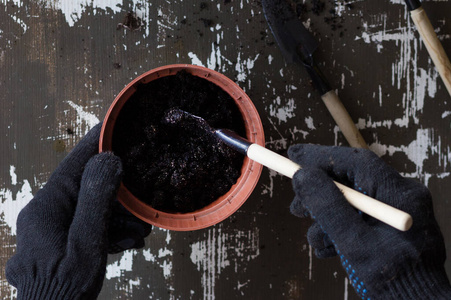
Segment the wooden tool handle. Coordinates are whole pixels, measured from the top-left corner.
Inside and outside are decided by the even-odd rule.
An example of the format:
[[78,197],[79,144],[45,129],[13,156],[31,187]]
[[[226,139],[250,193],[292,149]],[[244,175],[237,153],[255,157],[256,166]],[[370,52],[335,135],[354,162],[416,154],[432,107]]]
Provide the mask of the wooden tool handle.
[[[350,204],[359,210],[393,227],[402,231],[408,230],[412,224],[412,218],[409,214],[356,191],[346,186],[334,181],[337,186]],[[251,159],[277,172],[290,178],[292,178],[297,171],[302,168],[300,165],[292,161],[287,158],[256,144],[249,145],[247,152],[247,156]]]
[[411,11],[411,17],[416,26],[419,33],[426,47],[428,52],[440,75],[447,89],[449,94],[451,95],[451,64],[449,59],[442,45],[438,39],[436,34],[426,13],[422,7],[416,9]]
[[346,109],[340,100],[335,92],[332,90],[321,96],[324,103],[348,142],[351,147],[369,149],[366,143],[355,125]]

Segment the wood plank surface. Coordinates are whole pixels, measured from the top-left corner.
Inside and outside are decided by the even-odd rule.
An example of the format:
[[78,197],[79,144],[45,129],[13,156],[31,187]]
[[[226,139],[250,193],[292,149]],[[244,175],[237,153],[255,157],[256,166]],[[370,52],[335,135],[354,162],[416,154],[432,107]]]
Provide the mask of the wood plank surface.
[[[266,147],[286,156],[288,146],[299,143],[348,146],[346,141],[311,84],[306,72],[297,65],[286,64],[265,20],[260,2],[251,0],[191,1],[184,0],[64,1],[2,0],[0,7],[0,299],[14,299],[16,291],[6,281],[4,270],[5,263],[15,252],[15,221],[20,210],[45,183],[52,171],[89,129],[102,120],[114,97],[135,77],[155,67],[176,63],[202,65],[225,74],[243,88],[253,101],[264,123]],[[445,237],[448,257],[451,257],[451,134],[451,100],[410,18],[403,1],[324,1],[326,8],[317,15],[311,11],[311,1],[305,0],[308,9],[301,18],[321,43],[315,57],[372,150],[405,176],[418,179],[431,190],[436,216]],[[337,259],[318,260],[307,243],[306,233],[312,221],[291,216],[288,209],[294,194],[289,180],[265,168],[252,195],[236,213],[218,225],[194,232],[174,232],[156,228],[146,240],[146,248],[108,257],[107,277],[99,299],[358,299]],[[424,1],[423,6],[446,52],[451,56],[451,1],[431,1]],[[130,10],[141,17],[144,25],[138,30],[132,31],[117,26]],[[451,276],[451,260],[447,259],[446,270]]]

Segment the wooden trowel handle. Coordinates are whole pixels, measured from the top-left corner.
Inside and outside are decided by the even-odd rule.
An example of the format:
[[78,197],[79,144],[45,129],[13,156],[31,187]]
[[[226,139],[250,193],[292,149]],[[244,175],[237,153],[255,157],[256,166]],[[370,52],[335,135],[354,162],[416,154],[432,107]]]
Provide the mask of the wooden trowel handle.
[[368,149],[367,145],[357,128],[346,109],[335,92],[331,90],[320,97],[323,98],[322,99],[333,118],[347,140],[351,147]]
[[449,59],[441,43],[438,39],[436,34],[426,13],[422,7],[420,7],[411,11],[411,17],[416,26],[419,33],[426,47],[428,52],[440,75],[447,89],[449,94],[451,95],[451,64]]
[[[393,227],[402,231],[408,230],[412,224],[412,217],[408,214],[402,211],[352,189],[346,186],[334,181],[336,185],[350,204],[359,210]],[[297,171],[302,168],[300,165],[292,161],[287,158],[256,144],[251,144],[247,150],[247,156],[251,159],[277,172],[290,178],[292,178]]]

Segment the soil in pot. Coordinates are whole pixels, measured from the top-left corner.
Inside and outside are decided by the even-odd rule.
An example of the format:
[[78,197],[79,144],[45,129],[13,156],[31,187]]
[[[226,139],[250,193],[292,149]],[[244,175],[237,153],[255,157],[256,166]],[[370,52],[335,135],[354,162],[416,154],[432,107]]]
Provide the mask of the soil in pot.
[[228,128],[245,137],[245,126],[238,108],[232,98],[218,86],[204,79],[182,71],[174,75],[160,78],[149,83],[137,85],[137,90],[124,105],[115,124],[113,135],[113,150],[122,160],[124,172],[123,183],[136,197],[158,210],[169,212],[191,212],[206,206],[227,192],[236,181],[240,175],[244,157],[220,142],[202,128],[194,126],[175,126],[165,123],[165,113],[172,108],[178,108],[203,118],[214,128]]

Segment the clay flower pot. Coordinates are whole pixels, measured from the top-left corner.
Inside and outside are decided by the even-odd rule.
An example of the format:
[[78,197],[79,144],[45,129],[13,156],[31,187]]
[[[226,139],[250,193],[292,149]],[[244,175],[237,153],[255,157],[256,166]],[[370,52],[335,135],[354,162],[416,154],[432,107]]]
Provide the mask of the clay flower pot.
[[[122,183],[118,192],[118,200],[134,215],[148,223],[162,228],[179,231],[185,231],[201,229],[219,223],[235,212],[249,197],[257,183],[261,174],[262,166],[246,157],[242,166],[241,175],[228,192],[207,206],[190,213],[170,213],[157,210],[136,198]],[[245,126],[247,139],[254,143],[264,146],[264,136],[262,124],[257,111],[250,99],[240,87],[223,75],[207,68],[192,65],[179,64],[160,67],[147,72],[130,82],[118,95],[110,107],[105,117],[99,143],[99,152],[112,151],[112,141],[115,122],[124,104],[136,90],[136,83],[148,83],[159,78],[174,75],[183,69],[192,75],[200,77],[215,84],[228,93],[235,102],[241,112]]]

